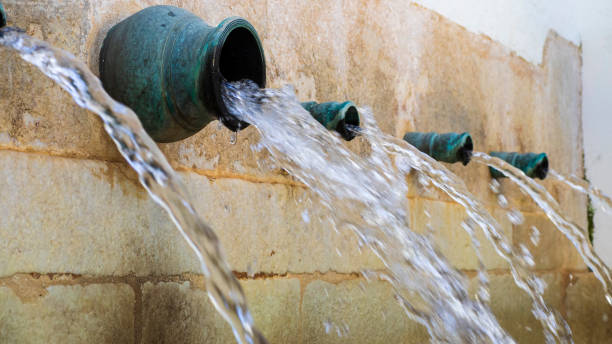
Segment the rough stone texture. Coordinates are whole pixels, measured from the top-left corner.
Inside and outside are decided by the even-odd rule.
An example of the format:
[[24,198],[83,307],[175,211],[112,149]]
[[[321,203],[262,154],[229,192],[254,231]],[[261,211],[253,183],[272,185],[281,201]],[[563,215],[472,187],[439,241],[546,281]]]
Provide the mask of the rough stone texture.
[[[0,277],[19,272],[66,272],[95,275],[162,275],[201,271],[194,255],[165,212],[150,199],[129,168],[123,164],[79,159],[59,158],[27,153],[0,151],[0,187],[4,195],[0,200],[0,242],[6,243],[0,254]],[[270,185],[234,179],[210,180],[206,177],[191,173],[181,174],[193,196],[195,206],[201,215],[217,231],[231,266],[237,271],[273,273],[329,271],[353,272],[363,268],[374,269],[383,268],[378,259],[368,250],[359,250],[356,237],[349,231],[336,232],[320,222],[304,188],[280,184]],[[305,222],[302,214],[309,213],[312,220]]]
[[[99,48],[107,31],[120,20],[145,7],[163,3],[187,8],[214,26],[230,14],[246,17],[259,31],[266,54],[268,86],[294,85],[299,100],[349,100],[371,108],[383,131],[399,137],[406,131],[470,131],[477,151],[504,150],[547,152],[553,169],[582,176],[580,49],[552,32],[547,41],[541,66],[531,65],[495,41],[469,32],[434,12],[402,0],[323,1],[239,0],[65,0],[3,0],[11,25],[21,26],[30,34],[73,53],[97,72]],[[99,119],[75,105],[64,91],[12,53],[0,48],[0,224],[0,277],[20,272],[70,272],[100,276],[135,275],[143,277],[198,272],[198,265],[164,212],[149,199],[105,133]],[[251,280],[243,282],[258,324],[273,342],[426,342],[423,329],[409,322],[397,307],[387,284],[370,283],[362,293],[357,280],[329,282],[328,277],[310,272],[352,272],[383,267],[371,252],[358,253],[355,237],[349,233],[336,234],[317,218],[321,217],[303,187],[279,168],[261,167],[269,155],[250,150],[260,137],[253,126],[241,132],[235,145],[230,144],[230,133],[213,122],[199,133],[181,142],[159,145],[173,166],[178,169],[192,192],[196,208],[218,233],[234,270],[276,274],[305,273],[300,291],[297,280]],[[128,342],[132,340],[177,342],[175,335],[195,343],[209,335],[219,342],[232,342],[231,333],[210,306],[204,292],[185,284],[166,282],[143,286],[142,324],[133,332],[132,305],[116,312],[91,306],[85,316],[76,311],[88,300],[124,304],[133,294],[91,291],[93,286],[49,286],[49,294],[31,303],[19,303],[9,289],[0,287],[0,299],[19,306],[19,316],[1,324],[19,329],[8,342],[26,342],[25,319],[38,319],[41,338],[52,338],[53,334],[84,337],[58,337],[57,341]],[[473,163],[467,166],[448,165],[495,217],[515,244],[528,240],[528,224],[535,223],[542,233],[540,246],[534,249],[538,269],[556,270],[544,276],[550,285],[547,297],[553,306],[565,307],[579,342],[607,342],[610,327],[596,320],[610,313],[599,300],[587,296],[602,289],[585,274],[566,291],[558,271],[585,270],[572,247],[548,225],[538,207],[507,180],[500,186],[513,207],[528,211],[526,225],[511,227],[489,187],[488,167]],[[411,221],[416,230],[423,232],[427,221],[421,210],[430,208],[436,243],[456,267],[473,271],[477,264],[468,239],[459,226],[465,212],[442,192],[420,188],[414,175],[409,176]],[[492,270],[492,306],[504,326],[521,342],[541,341],[540,330],[529,312],[530,302],[514,286],[504,264],[480,234],[486,265]],[[564,216],[586,228],[586,198],[555,181],[542,183],[561,204]],[[349,323],[350,338],[325,333],[323,322]],[[96,322],[101,324],[65,333],[67,325]],[[364,153],[363,143],[359,138],[349,145],[355,152]],[[88,297],[66,297],[57,290],[77,292]],[[58,310],[67,309],[72,321],[63,322]],[[382,320],[381,309],[389,309],[386,322]],[[14,308],[0,307],[2,316]],[[324,299],[326,289],[332,301]]]
[[394,299],[392,287],[386,282],[376,281],[368,283],[363,278],[335,283],[331,283],[323,281],[314,281],[308,284],[305,289],[302,302],[303,332],[303,343],[423,343],[428,341],[428,334],[424,327],[419,324],[408,319],[403,310]]
[[38,297],[29,298],[16,293],[8,287],[0,287],[0,343],[134,343],[134,324],[133,320],[134,298],[134,293],[131,287],[123,284],[100,284],[84,286],[52,286],[42,289]]
[[[147,283],[143,286],[142,335],[142,343],[232,343],[234,339],[231,329],[216,311],[203,290],[194,288],[189,282],[181,283],[163,282],[158,284]],[[255,322],[271,343],[294,343],[299,342],[300,310],[300,280],[288,278],[289,279],[273,279],[241,281]]]
[[[532,255],[536,264],[535,268],[541,270],[565,269],[572,270],[586,270],[586,266],[575,247],[565,235],[559,231],[549,219],[543,214],[524,213],[524,223],[513,227],[515,246],[524,245],[528,248]],[[539,240],[535,246],[531,239],[534,225],[539,232]],[[588,237],[588,234],[583,234]]]
[[[410,199],[410,220],[411,228],[420,233],[432,235],[440,251],[457,269],[470,270],[476,270],[479,266],[471,238],[463,228],[462,223],[467,219],[467,215],[463,207],[455,203],[436,201],[431,201],[423,199]],[[489,269],[500,269],[508,267],[507,263],[495,251],[493,247],[483,234],[481,229],[477,225],[474,229],[480,247],[481,255],[485,258],[485,266]],[[499,211],[491,212],[492,214],[499,215],[494,217],[500,225],[503,232],[511,243],[513,234],[510,221]]]
[[572,329],[576,343],[612,343],[612,306],[606,301],[601,284],[592,273],[580,273],[576,274],[570,274],[565,303],[567,315],[567,319]]
[[[531,300],[525,292],[517,287],[509,273],[502,274],[492,274],[489,276],[490,284],[490,306],[498,321],[503,328],[514,338],[517,343],[545,343],[540,322],[532,314],[532,304]],[[547,285],[544,295],[544,300],[548,306],[558,312],[563,311],[563,296],[565,284],[563,275],[559,273],[548,273],[539,276]],[[476,278],[471,279],[473,289],[476,285]]]

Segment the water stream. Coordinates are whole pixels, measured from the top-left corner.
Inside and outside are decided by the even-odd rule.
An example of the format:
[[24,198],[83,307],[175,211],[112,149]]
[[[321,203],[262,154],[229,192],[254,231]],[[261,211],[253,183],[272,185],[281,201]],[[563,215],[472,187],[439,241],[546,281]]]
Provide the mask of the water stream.
[[584,194],[585,194],[598,201],[601,209],[610,214],[612,214],[612,200],[609,196],[604,193],[599,189],[594,187],[589,183],[574,176],[565,176],[554,170],[549,169],[548,175],[563,183],[567,185],[571,188]]
[[[488,306],[488,279],[481,259],[475,231],[480,228],[499,254],[508,262],[517,285],[529,295],[533,302],[533,314],[541,322],[547,342],[572,342],[571,332],[565,321],[546,305],[542,296],[546,284],[529,271],[534,262],[528,251],[514,248],[497,223],[469,192],[461,180],[442,166],[403,141],[381,133],[369,111],[363,111],[361,134],[370,148],[366,158],[348,150],[341,139],[318,124],[299,104],[292,89],[259,89],[252,82],[226,84],[224,97],[228,106],[237,117],[256,126],[261,134],[260,148],[269,150],[275,162],[311,189],[317,196],[318,205],[334,215],[328,220],[336,229],[348,228],[357,234],[362,244],[370,247],[380,258],[388,270],[375,276],[389,281],[396,291],[397,298],[409,317],[425,326],[434,342],[447,343],[514,343],[513,339],[502,329]],[[136,170],[142,184],[154,200],[168,212],[182,235],[196,254],[206,279],[207,291],[215,307],[230,324],[239,343],[266,343],[265,339],[255,328],[241,287],[224,258],[217,235],[195,212],[187,190],[130,109],[112,100],[104,91],[98,79],[71,55],[12,28],[0,29],[0,44],[18,51],[21,57],[34,65],[69,92],[77,104],[99,115],[107,131],[128,163]],[[470,236],[480,263],[477,296],[473,299],[468,291],[468,279],[450,265],[427,236],[412,231],[408,224],[407,186],[405,175],[416,170],[421,183],[437,187],[466,208],[469,220],[461,226]],[[588,241],[577,226],[563,218],[555,201],[542,187],[505,162],[477,152],[473,160],[493,166],[507,175],[538,203],[559,229],[570,238],[588,265],[604,285],[610,302],[610,271],[593,252]]]
[[[321,204],[333,212],[336,225],[350,228],[381,258],[388,270],[386,278],[395,288],[400,302],[411,317],[426,326],[434,341],[454,343],[513,342],[511,338],[502,330],[488,307],[487,279],[482,268],[479,275],[481,288],[475,301],[468,296],[465,277],[451,267],[426,237],[411,231],[406,222],[406,196],[408,189],[404,175],[413,169],[418,170],[429,183],[441,189],[466,208],[471,221],[463,225],[478,248],[473,229],[476,225],[481,227],[500,255],[510,263],[517,285],[526,291],[534,302],[533,314],[541,321],[547,342],[571,342],[571,332],[565,321],[545,304],[542,295],[546,284],[528,270],[533,261],[528,252],[515,251],[494,220],[466,189],[462,181],[446,169],[405,142],[383,134],[377,127],[371,114],[364,112],[362,118],[363,125],[359,132],[370,143],[371,153],[367,159],[362,158],[347,149],[339,138],[320,126],[299,104],[292,90],[260,89],[248,82],[226,84],[225,102],[236,117],[255,125],[262,135],[260,146],[268,149],[277,163],[315,192],[321,200]],[[420,302],[414,303],[408,295],[416,294]]]
[[534,180],[528,177],[521,171],[510,164],[498,158],[492,157],[484,153],[479,152],[475,152],[473,156],[473,160],[497,169],[510,179],[541,208],[556,227],[559,230],[570,240],[587,265],[602,284],[603,286],[607,301],[612,305],[612,273],[610,270],[595,252],[588,238],[582,229],[574,223],[566,219],[563,215],[559,205],[549,192]]
[[[466,210],[470,220],[481,229],[498,254],[509,263],[512,275],[517,286],[526,292],[531,299],[533,305],[532,312],[542,325],[546,342],[551,343],[559,342],[564,343],[572,342],[572,336],[571,331],[567,323],[557,311],[547,306],[543,298],[543,294],[546,287],[546,283],[530,271],[534,263],[532,256],[525,246],[515,248],[503,232],[499,230],[500,226],[477,199],[470,193],[462,180],[443,166],[404,141],[385,134],[376,129],[363,129],[361,133],[371,142],[384,148],[386,153],[406,161],[402,166],[406,166],[405,171],[412,169],[419,171],[426,182],[433,185],[444,192],[456,202],[463,206]],[[470,236],[474,236],[473,230],[464,226]]]
[[97,114],[103,122],[106,130],[125,159],[138,174],[141,183],[156,202],[167,211],[181,234],[196,254],[206,281],[207,292],[214,306],[232,327],[238,343],[266,343],[265,339],[255,328],[240,283],[233,274],[223,255],[217,235],[198,215],[195,211],[186,188],[171,167],[153,140],[147,135],[135,113],[128,108],[114,101],[104,90],[100,82],[83,63],[67,52],[51,47],[46,43],[31,37],[14,28],[7,27],[0,30],[0,45],[16,50],[24,60],[33,64],[68,92],[78,105]]

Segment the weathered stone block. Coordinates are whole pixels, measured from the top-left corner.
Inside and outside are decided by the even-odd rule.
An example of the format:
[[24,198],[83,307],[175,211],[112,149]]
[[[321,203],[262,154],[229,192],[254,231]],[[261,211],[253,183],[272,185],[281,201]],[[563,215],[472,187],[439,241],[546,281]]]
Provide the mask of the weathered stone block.
[[[421,199],[409,199],[411,228],[420,233],[427,234],[431,233],[434,240],[440,251],[456,269],[475,270],[479,268],[477,257],[473,245],[472,240],[468,234],[462,227],[462,222],[467,219],[467,215],[463,207],[455,203],[432,201]],[[475,226],[475,236],[480,245],[480,250],[486,269],[499,269],[508,267],[504,259],[498,255],[479,227]],[[499,230],[505,234],[512,243],[512,232],[511,223],[496,210],[494,217],[500,226]]]
[[570,279],[565,299],[565,304],[567,315],[567,319],[573,332],[575,343],[612,343],[612,307],[605,299],[602,285],[595,277],[592,273],[571,273]]
[[[501,274],[489,274],[490,286],[490,306],[499,323],[514,339],[518,343],[541,343],[545,341],[540,323],[532,314],[532,304],[531,300],[525,292],[517,287],[512,276],[508,273]],[[543,274],[539,276],[547,285],[544,295],[544,300],[549,307],[558,311],[562,311],[564,282],[563,275],[558,273]],[[476,284],[476,277],[471,280],[473,289]]]
[[[542,270],[560,269],[579,270],[586,270],[586,267],[581,257],[576,249],[569,239],[562,233],[555,226],[545,215],[537,213],[524,213],[524,223],[520,225],[515,225],[513,229],[514,233],[513,237],[515,246],[522,244],[528,248],[532,255],[536,264],[535,269]],[[536,246],[532,241],[533,229],[534,225],[539,232],[538,240]]]
[[123,284],[94,284],[85,286],[76,285],[70,286],[54,285],[42,290],[38,298],[21,299],[19,290],[15,291],[7,287],[0,287],[0,343],[134,343],[134,292],[130,286]]
[[[179,274],[183,272],[200,272],[195,256],[182,238],[165,212],[152,201],[137,181],[134,173],[126,165],[87,160],[58,158],[34,154],[0,151],[0,187],[4,195],[0,200],[0,240],[7,244],[0,252],[0,275],[10,275],[17,272],[66,272],[97,275],[118,275]],[[355,235],[347,231],[336,232],[318,218],[317,207],[307,200],[309,195],[303,188],[278,184],[255,183],[236,179],[211,180],[193,173],[181,174],[192,194],[195,206],[201,216],[216,230],[229,261],[234,270],[272,273],[329,271],[352,272],[362,268],[375,269],[383,266],[369,250],[360,251]]]
[[306,286],[303,296],[302,307],[303,326],[302,335],[302,343],[423,343],[429,341],[429,337],[424,327],[409,319],[395,299],[391,286],[385,282],[377,281],[369,283],[362,279],[356,279],[333,283],[317,280],[313,281]]
[[[142,343],[230,343],[235,341],[230,327],[215,310],[205,291],[193,287],[189,282],[181,283],[165,282],[154,284],[147,282],[143,287]],[[300,322],[300,283],[298,279],[264,279],[241,281],[256,325],[271,343],[298,343]]]

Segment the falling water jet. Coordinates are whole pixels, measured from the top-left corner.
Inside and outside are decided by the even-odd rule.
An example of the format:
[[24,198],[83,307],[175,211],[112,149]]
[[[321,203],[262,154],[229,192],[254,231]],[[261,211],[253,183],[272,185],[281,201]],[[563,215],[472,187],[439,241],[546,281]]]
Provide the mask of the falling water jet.
[[[403,172],[413,169],[423,173],[432,184],[446,192],[456,201],[465,207],[471,219],[480,226],[499,254],[512,265],[511,271],[517,285],[528,293],[533,302],[533,314],[541,322],[547,342],[571,342],[571,329],[558,313],[548,307],[543,298],[544,282],[529,270],[528,257],[523,257],[523,252],[513,250],[512,242],[498,229],[499,225],[466,189],[464,183],[440,164],[403,141],[384,135],[377,126],[371,114],[362,111],[362,128],[359,133],[370,143],[372,151],[367,159],[357,157],[343,146],[335,136],[330,135],[303,110],[291,91],[262,89],[241,83],[228,84],[227,100],[237,115],[255,125],[262,135],[260,144],[269,149],[274,160],[319,196],[321,205],[331,211],[337,226],[341,224],[351,229],[379,256],[387,268],[386,278],[396,290],[398,300],[410,318],[426,326],[434,342],[514,342],[499,326],[486,303],[479,299],[471,300],[465,288],[464,277],[450,267],[444,257],[438,254],[426,237],[411,231],[407,225],[405,209],[407,186]],[[419,293],[428,307],[421,309],[402,296],[402,291]],[[264,107],[259,106],[262,98],[267,98]],[[468,230],[475,224],[469,223],[464,228]]]
[[466,132],[461,134],[455,133],[446,133],[442,134],[431,132],[432,133],[409,132],[404,135],[403,139],[424,153],[430,156],[436,160],[448,163],[452,163],[461,162],[464,166],[469,163],[473,149],[473,141],[470,134]]
[[479,152],[474,152],[474,160],[478,162],[486,165],[499,171],[509,178],[523,191],[528,194],[537,205],[544,211],[547,216],[553,223],[572,243],[582,258],[585,264],[591,269],[595,276],[603,286],[607,301],[612,305],[612,272],[595,252],[588,239],[578,225],[566,219],[563,215],[559,205],[552,195],[542,186],[529,177],[521,170],[501,159]]
[[[483,207],[469,192],[461,179],[405,141],[383,134],[378,128],[361,130],[362,135],[369,141],[383,147],[386,153],[399,159],[403,159],[407,162],[398,166],[407,165],[402,170],[415,170],[421,173],[428,182],[441,190],[466,209],[469,219],[479,226],[498,254],[510,264],[511,272],[517,286],[525,291],[531,298],[533,305],[532,313],[540,322],[543,328],[547,343],[559,342],[564,343],[572,343],[572,332],[567,323],[556,310],[549,308],[543,298],[544,282],[529,270],[532,257],[524,255],[524,252],[513,249],[512,243],[503,233],[498,230],[499,225]],[[464,229],[469,230],[471,226],[464,226]]]
[[213,120],[218,119],[230,130],[237,131],[246,128],[249,124],[231,115],[221,97],[222,83],[226,81],[253,80],[259,87],[265,87],[266,69],[264,54],[260,40],[254,27],[244,19],[237,17],[226,18],[216,27],[211,27],[200,18],[185,10],[171,6],[153,6],[140,11],[114,26],[105,38],[100,54],[100,78],[109,95],[132,109],[136,112],[148,133],[158,142],[171,142],[183,139],[196,133]]
[[608,213],[612,213],[612,199],[601,190],[592,186],[588,181],[581,180],[573,176],[565,176],[561,174],[556,171],[551,169],[548,174],[567,185],[571,188],[578,191],[583,193],[597,200],[601,203],[601,208]]
[[333,102],[319,103],[313,101],[301,103],[302,107],[308,111],[318,122],[328,129],[337,131],[345,140],[350,141],[358,135],[358,127],[360,124],[360,117],[358,109],[354,103],[350,101],[342,102]]
[[[548,159],[546,153],[532,153],[500,152],[490,152],[490,155],[505,161],[520,170],[526,175],[531,178],[545,179],[547,175],[549,167]],[[493,178],[506,178],[505,174],[490,166],[490,173]]]
[[179,231],[197,257],[205,279],[207,293],[215,308],[231,326],[238,343],[247,343],[252,344],[267,343],[265,339],[255,327],[241,285],[232,272],[222,252],[220,243],[216,234],[196,213],[186,188],[155,143],[146,133],[136,114],[128,108],[112,99],[104,90],[100,82],[86,66],[69,53],[52,47],[46,43],[24,34],[21,30],[10,27],[0,29],[0,45],[16,50],[24,60],[33,64],[70,94],[78,105],[99,115],[104,124],[105,129],[114,142],[122,155],[139,176],[139,180],[155,202],[167,211]]

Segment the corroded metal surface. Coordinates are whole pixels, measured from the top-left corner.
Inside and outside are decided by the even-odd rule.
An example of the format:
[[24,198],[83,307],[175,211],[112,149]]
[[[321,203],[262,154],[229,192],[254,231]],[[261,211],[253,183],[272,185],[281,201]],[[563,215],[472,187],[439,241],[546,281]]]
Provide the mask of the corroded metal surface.
[[469,163],[473,149],[473,142],[470,133],[446,133],[442,134],[436,133],[407,132],[403,139],[421,151],[427,154],[436,160],[449,163],[462,162],[464,166]]
[[316,120],[328,129],[338,131],[345,140],[350,141],[355,137],[357,128],[360,124],[360,119],[359,112],[355,104],[351,101],[341,102],[333,102],[319,103],[313,101],[301,103],[302,107],[308,111]]
[[1,2],[0,4],[0,27],[6,26],[6,13],[3,7]]
[[144,9],[121,22],[110,30],[103,44],[100,55],[100,74],[104,87],[112,97],[135,110],[148,133],[158,142],[170,142],[183,139],[196,133],[211,121],[218,118],[230,129],[236,131],[249,125],[237,120],[229,113],[221,98],[221,84],[223,80],[235,81],[243,79],[253,80],[261,87],[265,87],[265,60],[260,41],[253,26],[242,18],[232,17],[225,19],[216,27],[209,26],[201,19],[188,11],[170,6],[157,6]]
[[[490,152],[491,156],[499,158],[522,170],[527,176],[534,178],[545,179],[548,172],[548,159],[546,153],[524,153],[524,154],[513,152]],[[501,178],[505,177],[504,174],[494,168],[490,168],[491,175],[495,178]]]

